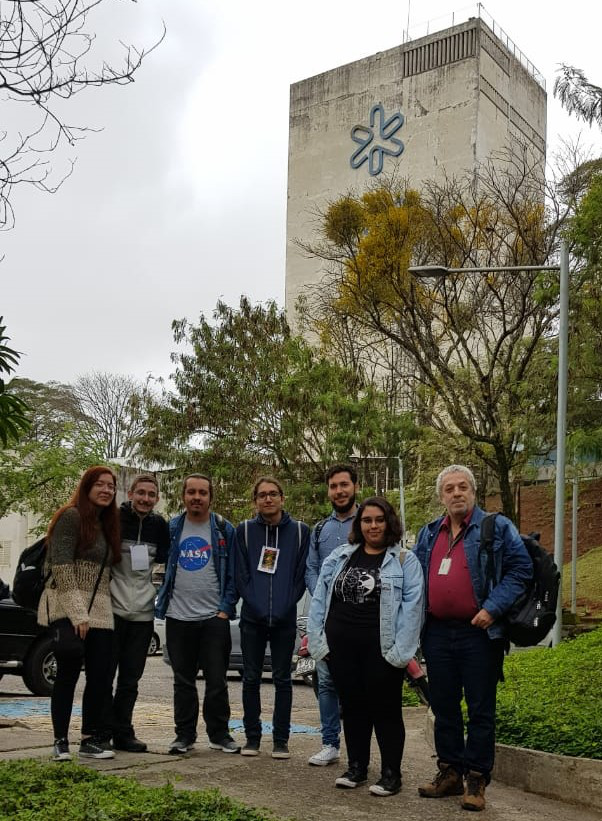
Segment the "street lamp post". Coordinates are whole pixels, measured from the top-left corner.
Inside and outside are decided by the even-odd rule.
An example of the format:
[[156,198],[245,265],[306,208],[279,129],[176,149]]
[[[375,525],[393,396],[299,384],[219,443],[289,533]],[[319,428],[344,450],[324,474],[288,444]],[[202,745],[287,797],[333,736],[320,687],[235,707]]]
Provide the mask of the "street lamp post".
[[482,273],[524,271],[560,271],[559,330],[559,348],[557,412],[555,514],[554,543],[554,560],[561,575],[556,620],[552,634],[552,645],[556,645],[561,641],[562,621],[562,574],[564,555],[564,508],[566,440],[567,381],[568,373],[568,292],[569,288],[568,265],[568,248],[564,240],[561,245],[560,258],[560,265],[544,266],[533,265],[521,266],[500,266],[449,268],[442,266],[410,266],[407,271],[419,277],[434,277],[465,273]]

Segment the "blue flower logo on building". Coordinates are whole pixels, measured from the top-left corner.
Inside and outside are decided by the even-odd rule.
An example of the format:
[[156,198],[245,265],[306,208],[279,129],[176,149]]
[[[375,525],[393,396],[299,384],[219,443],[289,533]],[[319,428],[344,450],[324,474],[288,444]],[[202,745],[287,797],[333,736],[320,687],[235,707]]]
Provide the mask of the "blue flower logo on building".
[[[376,176],[382,172],[385,156],[399,157],[404,149],[404,143],[395,136],[404,123],[404,117],[399,111],[386,119],[383,105],[380,103],[373,106],[370,112],[369,126],[357,125],[351,129],[351,138],[358,146],[350,158],[350,164],[353,169],[359,169],[367,160],[370,176]],[[372,144],[375,140],[375,133],[379,140],[388,143],[388,145]]]
[[185,539],[180,545],[178,563],[181,568],[188,571],[195,571],[202,570],[207,564],[211,556],[211,545],[204,539],[199,536],[192,536]]

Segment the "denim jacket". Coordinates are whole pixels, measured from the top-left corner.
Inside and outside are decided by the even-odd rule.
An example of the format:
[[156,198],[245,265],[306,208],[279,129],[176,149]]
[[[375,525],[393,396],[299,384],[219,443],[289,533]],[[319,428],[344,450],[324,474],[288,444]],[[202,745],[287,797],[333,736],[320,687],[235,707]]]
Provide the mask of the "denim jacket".
[[[235,561],[237,544],[235,530],[231,523],[224,519],[222,526],[225,530],[225,540],[217,524],[217,515],[211,511],[210,516],[212,552],[219,585],[220,599],[219,609],[234,619],[237,597],[235,578]],[[169,523],[170,537],[171,542],[166,567],[164,581],[158,593],[155,608],[155,614],[157,618],[164,618],[172,595],[175,582],[180,541],[186,514],[182,514],[171,519]]]
[[[532,562],[517,530],[510,520],[502,515],[496,515],[493,549],[495,580],[486,585],[487,577],[487,552],[480,549],[480,536],[481,522],[487,514],[482,509],[475,507],[464,535],[464,548],[475,597],[479,607],[484,609],[496,620],[488,629],[489,637],[493,639],[504,637],[503,622],[500,617],[506,612],[525,589],[533,573]],[[429,568],[432,551],[445,515],[424,526],[420,531],[414,551],[422,566],[427,587],[427,609],[428,607],[428,582]]]
[[[420,565],[413,553],[407,551],[402,565],[399,558],[400,544],[387,549],[380,570],[381,587],[380,606],[380,642],[382,655],[388,663],[396,667],[405,667],[415,654],[419,641],[424,613],[424,584]],[[329,652],[325,631],[325,625],[330,606],[335,581],[359,546],[346,544],[334,550],[324,561],[312,599],[308,618],[307,629],[310,654],[318,661],[325,658]]]

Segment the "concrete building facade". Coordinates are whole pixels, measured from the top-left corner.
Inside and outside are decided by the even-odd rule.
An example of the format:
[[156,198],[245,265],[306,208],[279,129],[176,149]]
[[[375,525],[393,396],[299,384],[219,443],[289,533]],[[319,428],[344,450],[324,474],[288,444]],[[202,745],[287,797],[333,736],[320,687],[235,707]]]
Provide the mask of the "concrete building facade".
[[477,17],[457,25],[296,83],[290,93],[286,283],[286,307],[290,320],[294,322],[295,304],[307,285],[315,284],[321,277],[321,261],[306,258],[295,244],[295,238],[307,242],[314,236],[316,215],[325,205],[351,189],[359,192],[382,174],[395,171],[417,185],[424,179],[464,173],[475,169],[477,165],[515,140],[529,143],[545,160],[546,134],[546,86],[535,68],[507,38],[499,39],[496,27]]

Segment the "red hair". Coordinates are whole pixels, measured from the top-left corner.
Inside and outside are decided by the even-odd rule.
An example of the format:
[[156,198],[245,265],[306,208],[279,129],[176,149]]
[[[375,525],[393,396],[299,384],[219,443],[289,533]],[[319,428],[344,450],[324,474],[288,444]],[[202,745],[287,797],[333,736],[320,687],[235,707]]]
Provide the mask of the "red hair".
[[112,553],[112,564],[118,563],[121,559],[121,544],[119,515],[115,495],[110,505],[103,507],[98,513],[98,508],[89,500],[89,494],[94,483],[104,474],[111,474],[116,487],[117,478],[114,472],[106,466],[96,465],[87,469],[81,478],[69,502],[56,511],[49,525],[46,539],[50,538],[60,516],[68,509],[73,507],[77,509],[80,515],[81,527],[78,541],[77,550],[81,556],[95,541],[99,522]]

